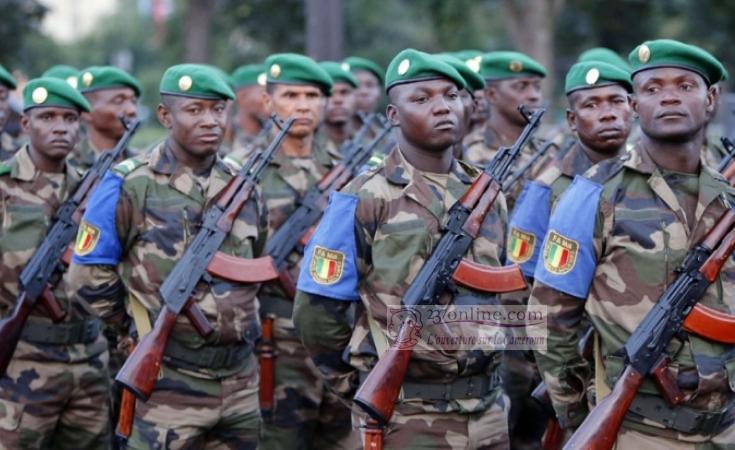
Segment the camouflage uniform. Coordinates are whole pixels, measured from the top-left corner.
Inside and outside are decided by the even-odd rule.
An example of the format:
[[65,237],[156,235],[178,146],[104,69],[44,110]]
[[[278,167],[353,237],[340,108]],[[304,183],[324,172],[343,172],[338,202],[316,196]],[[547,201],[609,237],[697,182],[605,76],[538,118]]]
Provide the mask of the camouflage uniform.
[[[275,400],[272,420],[264,422],[261,449],[334,448],[359,448],[358,436],[352,433],[349,411],[328,388],[298,338],[291,319],[292,299],[276,284],[265,284],[259,293],[261,318],[271,313],[277,315],[274,321],[275,361]],[[326,174],[340,156],[335,145],[328,146],[324,133],[317,133],[312,157],[294,158],[279,152],[269,166],[265,169],[260,183],[268,213],[269,237],[284,223],[297,206],[299,199]],[[302,255],[301,251],[291,253],[286,267],[293,280],[297,279]],[[253,147],[238,155],[231,155],[241,161],[258,148]]]
[[703,145],[702,150],[702,155],[706,164],[711,168],[716,169],[722,159],[727,156],[725,150],[719,144],[719,140],[712,139],[708,137]]
[[[53,292],[68,315],[62,323],[54,326],[43,307],[36,307],[29,318],[5,376],[0,379],[0,449],[41,448],[97,449],[106,447],[109,441],[109,433],[107,413],[108,363],[107,343],[100,331],[100,320],[81,305],[68,303],[61,280]],[[79,175],[67,165],[63,174],[49,174],[37,171],[30,157],[28,147],[24,146],[7,162],[0,164],[0,271],[0,315],[7,316],[13,308],[19,291],[18,276],[47,232],[54,213],[79,182]]]
[[[97,247],[90,250],[77,246],[70,272],[70,282],[76,295],[89,301],[103,317],[113,319],[124,307],[132,317],[130,298],[135,298],[147,310],[150,321],[154,320],[162,307],[158,289],[196,234],[207,204],[222,190],[233,176],[233,171],[218,158],[208,174],[197,174],[177,161],[164,142],[151,152],[120,163],[108,174],[97,192],[107,194],[106,198],[93,197],[90,203],[103,213],[87,213],[81,227],[97,227]],[[192,297],[216,331],[204,340],[183,315],[179,317],[167,345],[160,378],[148,402],[137,402],[133,432],[127,448],[256,448],[260,426],[257,362],[251,350],[259,333],[256,294],[259,285],[234,284],[218,278],[200,282]],[[219,251],[246,259],[258,256],[263,248],[266,216],[256,196],[246,203]],[[115,216],[114,229],[108,229],[96,224],[109,215]]]
[[10,159],[16,152],[17,148],[15,139],[9,134],[5,132],[0,132],[0,161],[5,161]]
[[[358,382],[358,372],[366,373],[376,364],[377,354],[366,310],[381,332],[380,341],[386,340],[387,307],[400,305],[403,295],[440,236],[442,223],[448,209],[466,190],[478,172],[466,164],[455,161],[442,187],[408,164],[398,149],[394,148],[383,163],[352,181],[342,192],[356,196],[354,244],[356,261],[351,264],[348,257],[342,271],[356,273],[354,284],[346,287],[361,298],[354,323],[350,313],[354,303],[303,291],[303,281],[312,271],[302,270],[294,315],[298,331],[319,369],[344,396],[351,396]],[[485,390],[469,399],[449,395],[449,400],[438,401],[412,396],[400,400],[385,436],[385,448],[508,448],[507,412],[509,405],[496,377],[501,353],[480,348],[464,351],[441,351],[434,347],[427,347],[413,353],[404,389],[409,385],[444,390],[463,380],[472,379]],[[484,222],[479,237],[473,242],[467,257],[482,264],[499,265],[502,260],[507,216],[504,198],[501,194]],[[497,296],[478,295],[461,288],[456,296],[446,291],[440,298],[440,304],[459,303],[461,299],[469,304],[498,304]],[[353,426],[359,427],[365,419],[360,415],[353,415]],[[462,329],[463,335],[472,335],[474,331]],[[317,240],[318,230],[309,247]],[[341,217],[350,211],[336,213]]]
[[[593,182],[577,178],[556,205],[537,270],[530,304],[544,304],[549,306],[549,335],[547,351],[535,354],[561,424],[566,427],[578,426],[587,413],[585,390],[590,382],[591,366],[576,351],[576,338],[585,311],[599,335],[605,384],[612,386],[622,370],[623,360],[618,353],[641,320],[676,275],[673,270],[681,263],[689,248],[699,242],[726,208],[720,193],[735,193],[721,177],[701,163],[699,176],[660,171],[645,149],[638,145],[624,156],[597,164],[586,174]],[[619,448],[681,448],[729,448],[735,440],[734,416],[726,414],[720,428],[677,430],[664,426],[662,421],[672,419],[674,415],[697,414],[703,411],[733,410],[735,375],[732,347],[708,341],[693,335],[679,335],[668,345],[667,352],[672,361],[669,369],[686,395],[683,405],[671,409],[665,405],[653,380],[646,379],[627,416],[619,437]],[[701,301],[706,305],[731,313],[735,310],[733,291],[733,264],[732,259]],[[599,192],[599,201],[583,196],[590,191]],[[567,255],[566,259],[556,259],[557,247],[563,248],[559,255]]]
[[[94,163],[101,152],[100,150],[96,149],[88,137],[84,137],[67,158],[68,163],[82,173],[86,172]],[[137,152],[130,149],[126,148],[117,162],[121,162],[134,156]]]

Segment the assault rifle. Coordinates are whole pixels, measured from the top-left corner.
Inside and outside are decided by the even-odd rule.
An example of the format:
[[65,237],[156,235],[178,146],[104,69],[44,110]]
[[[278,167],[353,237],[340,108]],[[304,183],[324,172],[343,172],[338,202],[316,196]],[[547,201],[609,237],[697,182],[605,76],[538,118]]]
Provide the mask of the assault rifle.
[[[517,265],[496,269],[463,260],[473,241],[479,234],[485,218],[491,209],[513,164],[528,140],[538,127],[545,110],[540,108],[532,114],[523,105],[518,109],[528,123],[512,147],[501,148],[484,171],[473,183],[461,199],[450,208],[444,233],[403,296],[402,305],[408,307],[435,304],[452,279],[459,284],[486,292],[510,292],[527,288],[526,283]],[[416,332],[415,323],[410,319],[402,321],[394,344],[385,351],[358,390],[353,401],[370,416],[365,436],[364,449],[382,448],[382,430],[390,421],[407,372],[413,349],[417,341],[411,338]]]
[[69,199],[63,202],[56,212],[54,220],[46,236],[22,271],[19,278],[20,292],[15,303],[15,307],[10,316],[0,320],[0,341],[3,345],[0,349],[0,376],[4,376],[8,365],[14,353],[25,323],[39,301],[54,322],[60,322],[66,315],[53,294],[53,288],[61,277],[71,258],[71,251],[69,247],[76,237],[79,223],[89,195],[93,192],[101,178],[123,153],[140,124],[139,120],[130,121],[120,118],[126,130],[114,148],[103,153],[99,157],[85,174]]
[[232,281],[244,283],[255,283],[274,279],[278,276],[269,256],[253,259],[243,259],[218,252],[243,207],[252,196],[263,172],[273,158],[293,122],[292,118],[279,125],[281,130],[265,151],[254,153],[218,197],[217,201],[205,213],[200,230],[160,287],[159,294],[164,304],[150,333],[143,336],[115,378],[137,397],[145,401],[150,397],[158,377],[164,351],[178,315],[183,312],[201,336],[206,337],[214,331],[211,325],[191,297],[197,285],[207,273]]
[[524,176],[535,164],[540,158],[544,156],[551,147],[556,144],[552,140],[549,140],[542,145],[531,157],[525,164],[512,172],[512,174],[506,182],[504,182],[502,189],[504,192],[508,192],[514,187],[517,182],[521,180]]

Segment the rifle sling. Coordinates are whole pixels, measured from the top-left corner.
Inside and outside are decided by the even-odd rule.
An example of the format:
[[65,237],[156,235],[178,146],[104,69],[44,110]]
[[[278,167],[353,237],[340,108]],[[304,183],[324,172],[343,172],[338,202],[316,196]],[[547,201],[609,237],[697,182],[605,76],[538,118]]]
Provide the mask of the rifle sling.
[[130,294],[129,297],[129,302],[132,314],[139,340],[151,331],[152,327],[148,312],[139,300],[134,295]]
[[[501,386],[500,377],[497,370],[489,375],[477,375],[461,377],[449,383],[444,382],[428,383],[409,381],[403,381],[401,400],[406,399],[419,399],[433,401],[444,401],[466,399],[475,399],[484,397],[491,393]],[[360,372],[360,383],[364,382],[368,374],[367,372]]]
[[29,320],[24,324],[21,334],[21,339],[27,342],[35,344],[57,345],[87,344],[95,341],[99,336],[102,326],[100,319],[92,319],[90,320],[56,324],[52,322]]

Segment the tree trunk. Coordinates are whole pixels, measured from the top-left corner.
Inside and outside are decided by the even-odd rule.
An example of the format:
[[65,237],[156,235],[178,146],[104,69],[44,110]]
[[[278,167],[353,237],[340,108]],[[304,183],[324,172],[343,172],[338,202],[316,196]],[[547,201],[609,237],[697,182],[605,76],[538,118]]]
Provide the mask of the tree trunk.
[[306,0],[305,4],[306,30],[306,54],[317,60],[341,60],[344,56],[344,7],[343,0]]
[[197,63],[205,63],[209,61],[209,38],[212,18],[214,7],[210,1],[206,0],[188,0],[187,3],[184,23],[185,27],[184,37],[185,41],[185,53],[184,57],[186,62]]

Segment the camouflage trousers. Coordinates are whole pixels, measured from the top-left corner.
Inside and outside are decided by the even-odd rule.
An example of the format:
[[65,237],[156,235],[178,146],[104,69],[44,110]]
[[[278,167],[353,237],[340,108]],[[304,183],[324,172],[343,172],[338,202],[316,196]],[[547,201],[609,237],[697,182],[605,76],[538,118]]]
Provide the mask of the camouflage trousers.
[[510,400],[509,427],[514,450],[531,449],[538,448],[547,422],[550,417],[545,413],[541,405],[530,396],[533,390],[542,381],[534,362],[526,357],[523,351],[508,350],[504,351],[500,368],[501,375],[503,382],[503,388]]
[[96,341],[90,344],[58,345],[39,345],[20,341],[13,358],[8,367],[6,376],[0,379],[0,449],[7,450],[51,448],[58,449],[107,449],[110,442],[108,407],[108,395],[109,381],[107,367],[108,362],[107,343],[103,336],[99,335]]
[[164,365],[162,369],[162,376],[147,402],[136,401],[133,431],[127,445],[128,449],[150,450],[209,449],[233,449],[241,450],[257,448],[261,424],[258,393],[259,378],[256,357],[252,355],[245,369],[232,376],[221,379],[204,379]]
[[[505,450],[510,449],[508,426],[509,400],[505,394],[500,394],[487,410],[470,414],[455,412],[425,412],[404,414],[402,405],[398,404],[390,423],[384,433],[384,450],[419,450],[480,450]],[[365,415],[353,413],[353,425],[362,432],[365,426]]]
[[668,437],[656,436],[639,431],[623,427],[618,435],[614,450],[636,450],[641,449],[654,450],[735,450],[735,424],[732,424],[719,434],[708,439],[701,436],[687,436],[683,435]]
[[272,421],[264,423],[260,448],[264,450],[333,449],[362,449],[359,435],[352,430],[350,411],[339,398],[326,387],[306,350],[296,336],[291,320],[279,318],[275,320],[274,337],[276,350],[275,379],[275,403]]

